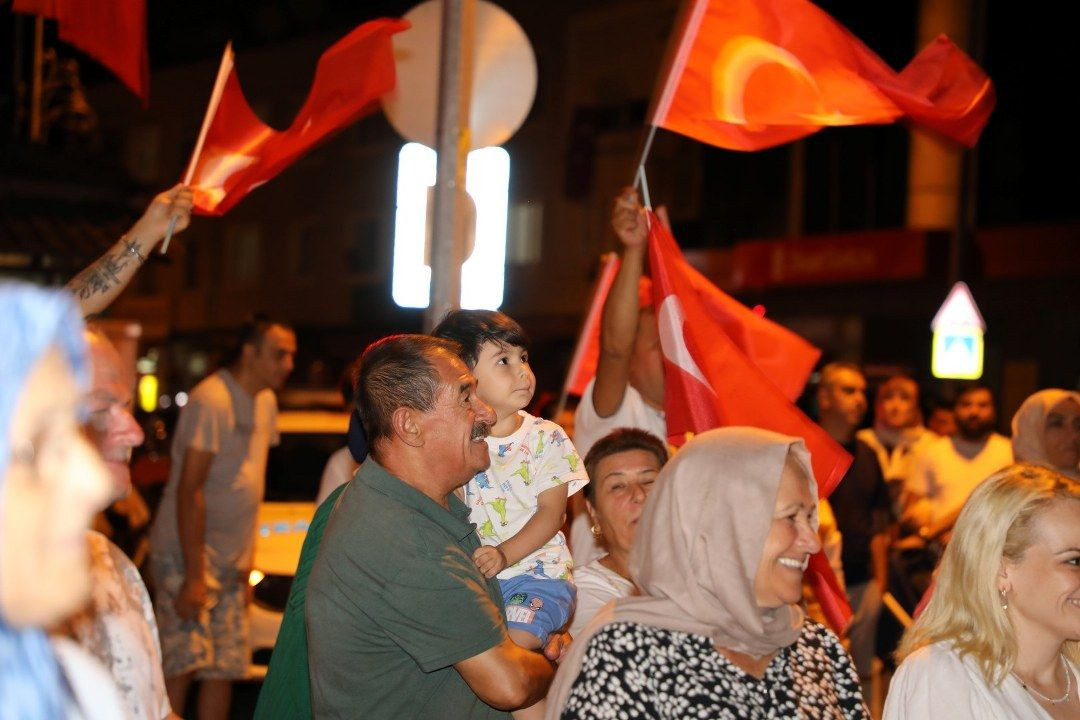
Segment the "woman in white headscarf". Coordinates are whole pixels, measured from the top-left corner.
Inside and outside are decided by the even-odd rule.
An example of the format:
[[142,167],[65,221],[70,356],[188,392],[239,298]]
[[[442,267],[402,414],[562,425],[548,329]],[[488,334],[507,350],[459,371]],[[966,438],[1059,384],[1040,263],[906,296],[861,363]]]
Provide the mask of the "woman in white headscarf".
[[1042,465],[1075,480],[1080,478],[1080,393],[1058,389],[1047,389],[1036,392],[1027,398],[1013,417],[1012,424],[1012,442],[1015,461]]
[[822,625],[806,620],[800,607],[803,574],[810,555],[818,551],[816,487],[804,441],[752,428],[722,428],[697,435],[663,469],[640,521],[630,559],[630,573],[644,595],[620,599],[601,612],[564,659],[548,697],[548,720],[604,717],[697,718],[868,718],[854,666],[836,636]]

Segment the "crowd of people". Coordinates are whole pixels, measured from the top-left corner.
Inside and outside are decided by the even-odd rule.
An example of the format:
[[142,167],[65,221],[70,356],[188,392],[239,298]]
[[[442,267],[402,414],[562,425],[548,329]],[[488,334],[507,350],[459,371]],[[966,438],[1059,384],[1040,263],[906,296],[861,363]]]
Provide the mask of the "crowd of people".
[[[869,428],[868,379],[858,365],[834,361],[821,368],[813,394],[820,426],[852,455],[852,466],[828,499],[820,499],[804,440],[756,428],[728,427],[702,432],[675,452],[666,443],[664,369],[644,264],[648,223],[632,191],[616,198],[611,221],[624,255],[602,313],[600,361],[569,425],[529,413],[536,389],[525,328],[499,311],[452,311],[430,335],[394,334],[369,345],[354,364],[345,388],[353,409],[347,445],[328,464],[255,714],[257,718],[870,718],[880,696],[885,718],[1079,718],[1080,699],[1080,393],[1047,389],[1029,396],[1013,418],[1011,439],[998,434],[993,390],[973,383],[960,389],[950,407],[923,408],[917,381],[901,374],[877,383]],[[298,340],[286,323],[260,319],[241,330],[231,359],[192,389],[173,436],[171,472],[150,531],[149,591],[134,563],[90,522],[97,512],[132,492],[128,461],[144,436],[131,414],[132,385],[107,337],[84,324],[122,290],[172,222],[181,231],[189,222],[191,191],[179,186],[159,196],[130,232],[64,290],[0,283],[0,719],[228,717],[232,682],[245,676],[250,658],[247,621],[255,527],[269,448],[277,442],[275,394],[292,371]],[[806,601],[804,574],[811,556],[824,550],[854,613],[839,636]],[[921,610],[901,635],[885,633],[885,606]]]

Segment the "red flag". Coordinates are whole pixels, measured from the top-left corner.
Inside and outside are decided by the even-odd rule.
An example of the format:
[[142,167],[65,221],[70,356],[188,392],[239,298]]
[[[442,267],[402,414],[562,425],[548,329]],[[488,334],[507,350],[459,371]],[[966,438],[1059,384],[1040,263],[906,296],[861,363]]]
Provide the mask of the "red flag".
[[[792,401],[799,397],[812,370],[820,356],[820,351],[793,332],[755,312],[720,290],[694,268],[680,258],[681,270],[688,278],[694,290],[713,318],[738,348]],[[604,265],[567,374],[563,393],[581,395],[590,379],[595,376],[600,346],[600,322],[603,306],[619,265],[618,257],[613,253]]]
[[820,356],[820,351],[795,333],[752,310],[719,289],[680,256],[681,270],[686,275],[712,319],[741,352],[790,400],[794,401],[800,396],[811,373]]
[[715,427],[738,425],[757,427],[804,438],[813,458],[814,469],[822,496],[827,496],[843,476],[852,459],[824,430],[804,415],[739,347],[724,328],[729,319],[718,316],[697,291],[700,276],[687,272],[689,267],[671,235],[659,222],[654,214],[650,213],[649,251],[654,303],[665,366],[665,409],[669,440],[676,445],[684,444],[686,433],[699,433]]
[[720,147],[748,151],[764,149],[807,136],[827,126],[890,123],[902,117],[973,147],[995,104],[994,86],[982,70],[944,35],[922,50],[902,72],[896,73],[856,37],[808,0],[690,0],[671,48],[650,123]]
[[[827,497],[845,475],[852,458],[824,430],[804,415],[751,359],[728,334],[731,319],[723,316],[697,291],[701,276],[692,272],[668,230],[650,213],[649,253],[654,302],[665,369],[665,406],[668,440],[677,447],[685,443],[688,436],[721,426],[751,426],[803,438],[809,450],[820,497]],[[842,630],[852,614],[824,558],[815,561],[811,580],[833,629]]]
[[846,594],[840,586],[834,571],[823,551],[820,551],[810,557],[806,573],[811,587],[821,607],[821,611],[829,624],[837,634],[843,634],[851,620],[852,612],[850,605],[847,601]]
[[226,49],[199,140],[193,153],[185,181],[194,187],[196,213],[222,216],[254,188],[271,179],[319,142],[375,109],[379,98],[395,86],[395,71],[391,40],[392,35],[409,27],[407,20],[379,19],[364,23],[328,49],[319,60],[311,89],[305,103],[288,129],[280,132],[268,126],[257,117],[246,101],[235,73],[231,46]]
[[146,106],[149,96],[149,64],[146,37],[146,0],[111,0],[105,3],[98,0],[13,0],[13,10],[57,20],[60,39],[78,48],[112,71]]
[[604,259],[588,311],[577,342],[567,375],[563,390],[563,395],[583,395],[587,384],[595,374],[599,358],[601,318],[604,304],[620,264],[619,256],[615,253],[608,253]]

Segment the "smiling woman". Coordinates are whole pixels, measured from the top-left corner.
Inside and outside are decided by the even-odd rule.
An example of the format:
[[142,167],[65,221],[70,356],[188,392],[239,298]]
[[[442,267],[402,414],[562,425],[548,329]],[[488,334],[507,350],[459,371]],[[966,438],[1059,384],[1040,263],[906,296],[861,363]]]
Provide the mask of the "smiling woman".
[[984,718],[1080,718],[1080,484],[1045,467],[1018,463],[990,476],[971,494],[959,517],[939,568],[936,588],[924,612],[906,632],[896,656],[902,661],[891,685],[884,712],[885,720],[980,720]]
[[804,441],[753,428],[721,428],[697,435],[663,468],[642,513],[630,555],[629,571],[643,594],[618,600],[598,615],[565,656],[548,697],[548,720],[609,716],[727,718],[869,718],[852,663],[837,637],[821,625],[805,619],[800,607],[802,572],[809,555],[818,550],[816,490]]

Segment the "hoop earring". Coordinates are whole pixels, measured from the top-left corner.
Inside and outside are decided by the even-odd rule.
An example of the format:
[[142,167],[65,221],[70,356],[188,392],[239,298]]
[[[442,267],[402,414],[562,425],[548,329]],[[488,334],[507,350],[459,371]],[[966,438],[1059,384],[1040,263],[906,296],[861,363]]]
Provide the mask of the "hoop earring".
[[595,540],[600,540],[602,536],[602,530],[598,524],[593,524],[590,529],[591,534]]
[[999,589],[999,593],[1001,601],[1001,608],[1003,612],[1007,611],[1009,606],[1005,589]]

